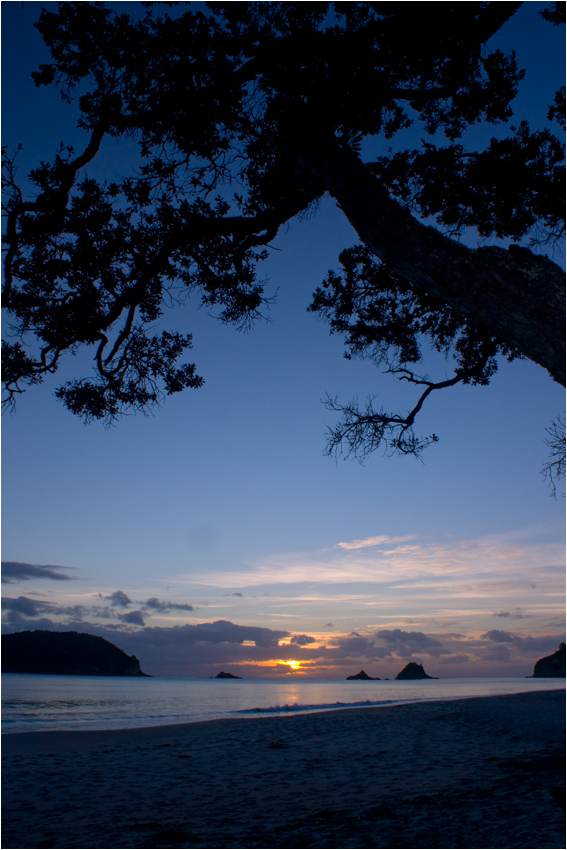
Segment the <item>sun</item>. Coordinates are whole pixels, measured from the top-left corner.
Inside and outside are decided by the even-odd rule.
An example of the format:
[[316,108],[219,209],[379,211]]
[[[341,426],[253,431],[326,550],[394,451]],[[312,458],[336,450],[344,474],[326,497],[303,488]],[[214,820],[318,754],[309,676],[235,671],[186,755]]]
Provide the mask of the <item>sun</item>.
[[301,668],[301,662],[292,660],[289,660],[286,662],[288,666],[290,666],[292,670],[300,670]]

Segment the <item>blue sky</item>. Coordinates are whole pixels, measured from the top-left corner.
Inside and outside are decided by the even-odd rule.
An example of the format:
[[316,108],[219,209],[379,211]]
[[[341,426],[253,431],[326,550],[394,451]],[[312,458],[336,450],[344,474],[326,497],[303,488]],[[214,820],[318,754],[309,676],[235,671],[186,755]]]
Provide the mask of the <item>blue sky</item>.
[[[203,388],[172,397],[154,417],[127,417],[111,430],[77,421],[53,398],[54,387],[89,364],[84,355],[66,363],[55,380],[25,394],[2,423],[2,559],[14,566],[4,574],[4,629],[69,628],[101,634],[139,657],[146,672],[211,675],[230,664],[243,675],[290,675],[292,660],[312,675],[347,675],[364,667],[370,675],[392,676],[409,660],[420,660],[432,675],[525,675],[564,638],[564,499],[553,500],[539,471],[546,458],[545,429],[564,408],[564,391],[532,362],[504,363],[488,388],[456,388],[433,395],[418,423],[419,433],[437,433],[441,441],[426,451],[422,462],[373,454],[364,465],[325,457],[325,429],[334,419],[320,401],[329,393],[347,399],[378,393],[385,406],[407,408],[414,397],[369,363],[343,360],[341,340],[306,310],[312,292],[337,261],[338,251],[356,243],[356,234],[328,198],[313,216],[293,221],[274,241],[277,248],[263,269],[278,297],[270,319],[246,335],[222,326],[192,303],[166,315],[163,326],[193,332],[193,358],[206,382]],[[73,112],[53,91],[35,89],[28,74],[48,58],[33,24],[42,3],[3,3],[3,143],[13,150],[21,140],[20,175],[39,158],[49,159],[59,141],[75,137]],[[546,4],[528,3],[502,33],[500,44],[517,44],[520,60],[538,68],[525,80],[523,96],[534,122],[542,122],[564,64],[563,33],[540,20],[536,12]],[[114,143],[105,147],[101,166],[117,174],[128,158]],[[434,356],[426,363],[429,374],[443,379],[451,365]]]

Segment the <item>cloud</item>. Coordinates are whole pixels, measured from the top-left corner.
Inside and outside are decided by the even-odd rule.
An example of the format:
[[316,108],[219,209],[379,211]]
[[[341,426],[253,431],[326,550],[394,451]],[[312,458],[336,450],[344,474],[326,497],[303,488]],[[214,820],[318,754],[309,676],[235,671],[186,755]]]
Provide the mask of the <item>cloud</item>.
[[174,603],[170,601],[166,602],[160,601],[157,597],[153,597],[146,600],[142,607],[145,609],[166,613],[172,610],[180,610],[193,611],[194,607],[190,604],[186,603]]
[[101,593],[98,594],[99,598],[109,600],[111,606],[116,607],[121,607],[125,608],[129,606],[133,601],[127,596],[127,594],[120,590],[118,590],[113,593],[107,596],[106,596]]
[[46,579],[58,581],[68,581],[75,580],[75,577],[63,574],[57,571],[72,569],[72,568],[53,565],[34,565],[20,562],[2,561],[2,583],[14,583],[20,581],[26,581],[36,579]]
[[[98,594],[98,597],[109,601],[111,607],[127,608],[130,604],[139,604],[146,613],[151,612],[167,613],[173,610],[193,611],[194,607],[190,604],[186,603],[176,603],[169,601],[165,602],[156,597],[152,597],[143,602],[136,602],[121,590],[118,590],[109,595]],[[118,615],[123,622],[128,622],[134,624],[144,625],[142,611],[137,611],[125,616]],[[92,612],[100,616],[107,616],[106,612],[101,614],[99,609],[93,607]]]
[[[107,624],[107,628],[120,628],[120,623],[129,626],[145,627],[145,617],[151,614],[163,614],[172,611],[194,611],[193,606],[187,603],[178,603],[160,600],[156,597],[149,598],[144,602],[135,602],[122,589],[109,594],[98,593],[95,598],[104,600],[107,604],[103,605],[92,604],[87,606],[81,604],[61,605],[51,602],[44,602],[19,596],[17,600],[7,597],[3,599],[2,607],[6,613],[5,621],[11,625],[22,625],[22,617],[36,618],[46,613],[61,619],[54,626],[58,628],[73,622],[89,627],[93,620],[118,621],[116,625]],[[135,604],[139,605],[139,609],[127,611],[124,610]]]
[[[98,594],[99,598],[109,600],[111,607],[119,607],[126,608],[132,604],[139,604],[146,613],[153,612],[167,613],[174,610],[194,611],[193,605],[186,603],[176,603],[169,601],[165,602],[156,597],[152,597],[143,602],[136,603],[127,594],[120,590],[118,590],[113,593],[106,596],[101,593]],[[120,618],[125,622],[144,624],[139,622],[142,617],[142,611],[131,613],[138,615],[129,619]]]
[[498,643],[513,642],[514,638],[512,634],[508,632],[500,630],[490,630],[482,635],[481,634],[481,638],[490,640]]
[[26,617],[34,618],[39,616],[40,614],[52,612],[57,606],[52,603],[39,601],[24,596],[20,596],[16,598],[2,597],[2,609],[22,615]]
[[467,540],[431,539],[418,540],[415,535],[393,538],[381,535],[339,544],[316,552],[293,552],[274,554],[240,570],[195,573],[178,578],[185,583],[220,588],[227,592],[242,588],[245,594],[249,588],[268,588],[287,585],[319,585],[322,593],[323,585],[356,585],[379,586],[389,591],[417,591],[418,601],[423,602],[425,588],[438,595],[450,595],[461,598],[491,598],[493,606],[496,595],[508,599],[517,607],[534,585],[534,576],[538,576],[538,587],[545,583],[546,592],[556,587],[559,594],[563,589],[564,542],[543,543],[534,530],[530,540],[527,533],[514,535],[496,535]]
[[295,644],[299,646],[305,646],[316,642],[315,638],[305,635],[296,635],[291,638],[290,644]]
[[[60,627],[48,618],[34,618],[32,622],[27,618],[16,611],[11,611],[3,621],[3,633],[8,633],[21,630],[29,630],[32,624],[34,630],[54,630]],[[63,630],[69,631],[71,628],[65,627]],[[76,627],[72,630],[78,630]],[[93,630],[89,633],[95,633]]]
[[493,617],[506,618],[521,619],[525,619],[532,618],[532,615],[528,615],[515,611],[516,612],[500,611],[502,612],[492,614]]
[[274,630],[264,627],[240,626],[228,621],[221,620],[211,623],[206,623],[193,626],[189,625],[176,628],[184,628],[187,639],[194,643],[204,642],[217,643],[225,642],[241,644],[246,641],[252,641],[257,646],[267,648],[277,646],[280,640],[289,636],[290,632]]
[[[59,615],[67,616],[77,620],[80,620],[87,616],[92,614],[93,609],[79,604],[62,607],[58,607],[56,613]],[[104,616],[108,616],[107,609],[99,609],[104,612]]]
[[355,632],[338,640],[336,646],[333,646],[333,654],[335,658],[342,658],[361,657],[373,659],[380,657],[377,647],[373,641]]
[[404,542],[411,539],[414,539],[414,535],[412,535],[401,537],[391,537],[384,535],[377,535],[379,536],[369,537],[364,539],[356,540],[349,542],[341,542],[335,545],[336,547],[344,550],[354,550],[381,545],[385,543],[391,544],[393,543]]
[[443,648],[441,641],[422,632],[408,632],[396,628],[392,630],[381,630],[376,632],[376,636],[379,640],[384,642],[390,651],[395,651],[401,655],[407,655],[416,652],[427,652],[428,654],[435,655],[441,654]]
[[[237,670],[240,665],[264,665],[268,662],[280,663],[290,658],[309,659],[319,656],[321,650],[295,645],[281,644],[281,640],[290,638],[290,632],[236,624],[223,619],[215,622],[176,626],[167,628],[147,626],[143,629],[119,636],[121,647],[130,654],[135,654],[141,661],[143,669],[148,672],[177,675],[190,674],[211,675],[234,664],[239,675],[248,675]],[[118,636],[114,642],[118,643]]]
[[123,615],[119,615],[120,620],[125,623],[144,627],[145,625],[144,617],[142,611],[136,610]]
[[563,639],[560,635],[544,635],[536,637],[529,635],[525,636],[500,630],[491,630],[481,635],[481,641],[488,641],[490,646],[507,644],[507,648],[512,648],[526,654],[535,655],[539,653],[552,653]]

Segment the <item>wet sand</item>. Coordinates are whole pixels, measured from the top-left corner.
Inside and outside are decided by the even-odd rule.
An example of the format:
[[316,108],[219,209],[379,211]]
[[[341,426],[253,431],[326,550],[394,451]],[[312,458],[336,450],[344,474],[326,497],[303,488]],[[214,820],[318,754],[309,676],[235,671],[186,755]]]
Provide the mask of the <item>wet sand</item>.
[[565,690],[415,704],[373,709],[349,709],[296,716],[211,722],[108,732],[48,732],[2,735],[2,849],[42,848],[564,848],[565,750]]

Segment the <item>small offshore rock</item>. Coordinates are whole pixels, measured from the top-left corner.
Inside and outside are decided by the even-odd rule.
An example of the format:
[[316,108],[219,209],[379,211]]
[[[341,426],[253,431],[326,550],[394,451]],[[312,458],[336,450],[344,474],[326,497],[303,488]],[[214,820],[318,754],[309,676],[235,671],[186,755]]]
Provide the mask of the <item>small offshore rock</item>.
[[367,680],[380,681],[380,677],[370,677],[363,669],[357,674],[352,675],[345,678],[348,680]]

